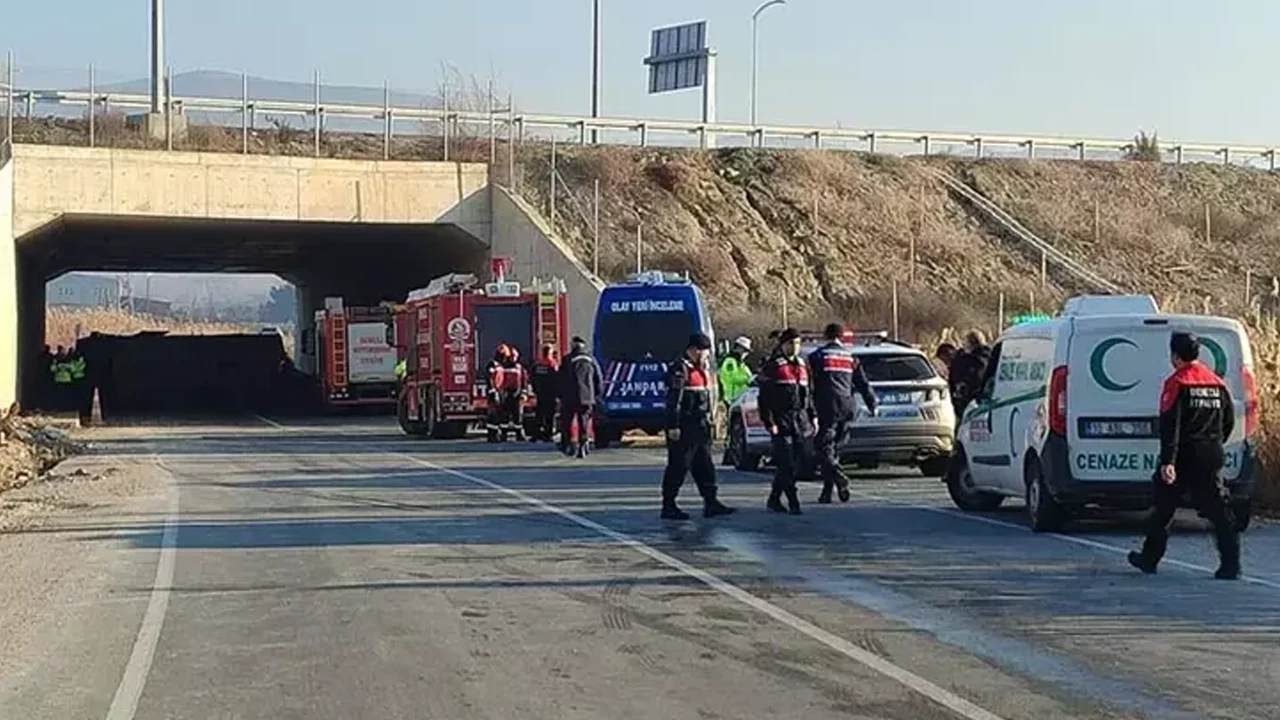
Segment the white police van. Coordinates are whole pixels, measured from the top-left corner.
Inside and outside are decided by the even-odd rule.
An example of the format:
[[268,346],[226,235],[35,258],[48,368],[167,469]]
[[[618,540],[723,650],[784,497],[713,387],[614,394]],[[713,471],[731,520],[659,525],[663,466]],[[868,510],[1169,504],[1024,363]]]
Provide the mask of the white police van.
[[1059,531],[1071,515],[1086,506],[1142,510],[1150,505],[1159,451],[1159,399],[1164,378],[1171,373],[1169,342],[1172,332],[1192,332],[1201,339],[1201,360],[1224,379],[1233,397],[1237,423],[1227,443],[1223,477],[1231,493],[1231,503],[1241,530],[1247,525],[1257,464],[1255,443],[1258,409],[1251,348],[1243,326],[1235,320],[1211,316],[1162,314],[1151,296],[1082,296],[1067,300],[1060,317],[1015,326],[1005,331],[995,346],[980,395],[965,408],[957,433],[958,448],[946,480],[952,500],[964,511],[990,511],[1012,496],[1024,496],[1033,531]]

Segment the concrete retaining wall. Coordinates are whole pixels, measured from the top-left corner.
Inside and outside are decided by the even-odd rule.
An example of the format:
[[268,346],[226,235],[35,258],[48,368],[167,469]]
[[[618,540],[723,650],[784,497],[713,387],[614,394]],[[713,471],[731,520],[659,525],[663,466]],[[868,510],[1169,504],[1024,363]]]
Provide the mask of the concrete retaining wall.
[[14,162],[3,163],[0,159],[0,235],[0,411],[14,402],[17,396],[18,368],[18,295],[16,269],[16,251],[13,232]]
[[596,304],[604,286],[556,235],[550,226],[528,203],[501,186],[493,185],[491,202],[493,214],[491,248],[494,255],[513,257],[515,277],[525,281],[535,278],[559,277],[567,283],[570,306],[570,332],[585,338],[590,342]]
[[367,161],[29,145],[14,147],[15,218],[12,225],[18,238],[63,214],[148,215],[178,217],[413,223],[454,223],[482,240],[489,240],[488,167],[482,164]]

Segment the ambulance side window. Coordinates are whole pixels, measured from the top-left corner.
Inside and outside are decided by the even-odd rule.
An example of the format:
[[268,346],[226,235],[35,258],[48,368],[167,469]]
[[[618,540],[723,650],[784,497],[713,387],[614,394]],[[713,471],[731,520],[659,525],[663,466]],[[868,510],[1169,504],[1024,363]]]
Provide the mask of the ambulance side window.
[[1001,353],[1003,347],[1003,343],[997,343],[991,350],[990,358],[984,372],[981,388],[980,399],[988,400],[994,397],[997,375],[996,371],[999,366]]

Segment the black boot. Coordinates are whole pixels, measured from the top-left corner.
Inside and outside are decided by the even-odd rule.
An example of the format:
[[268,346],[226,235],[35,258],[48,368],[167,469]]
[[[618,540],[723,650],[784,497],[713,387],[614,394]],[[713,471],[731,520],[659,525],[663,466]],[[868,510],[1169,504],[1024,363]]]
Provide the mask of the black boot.
[[586,441],[579,444],[577,451],[577,459],[585,459],[589,454],[589,445]]
[[767,510],[777,513],[786,513],[787,509],[781,504],[780,495],[776,492],[771,492],[768,498],[766,505]]
[[803,514],[797,492],[793,487],[785,491],[789,514],[794,515],[798,515]]
[[832,504],[832,490],[830,485],[824,485],[816,501],[820,504]]
[[1127,556],[1129,564],[1146,574],[1154,574],[1157,570],[1157,564],[1149,561],[1142,553],[1135,551],[1130,551]]
[[703,514],[704,518],[711,518],[719,516],[726,516],[735,513],[736,509],[725,505],[715,498],[712,498],[704,502],[704,507]]
[[664,501],[660,517],[664,520],[686,520],[691,519],[689,515],[683,511],[675,504],[674,500]]

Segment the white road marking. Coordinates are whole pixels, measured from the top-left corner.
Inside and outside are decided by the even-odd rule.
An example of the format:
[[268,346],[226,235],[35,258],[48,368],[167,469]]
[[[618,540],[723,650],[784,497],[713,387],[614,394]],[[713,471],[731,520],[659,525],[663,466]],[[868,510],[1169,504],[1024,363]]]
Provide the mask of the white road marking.
[[719,592],[819,642],[866,667],[905,686],[968,720],[1004,720],[997,715],[936,684],[807,621],[711,573],[684,562],[626,534],[530,495],[469,473],[440,465],[408,455],[400,455],[415,464],[454,476],[485,488],[502,493],[546,512],[554,514],[601,535],[701,582]]
[[[152,665],[168,605],[175,571],[179,508],[179,489],[176,479],[171,477],[169,484],[169,505],[164,527],[160,552],[150,598],[124,673],[106,716],[107,720],[133,720]],[[163,468],[163,462],[156,456],[156,464]]]
[[[961,518],[994,526],[1031,533],[1030,529],[1024,525],[968,513],[955,509],[937,506],[902,502],[897,501],[892,498],[851,489],[852,493],[863,498],[889,504]],[[1042,535],[1077,545],[1124,556],[1132,549],[1086,538],[1058,533],[1040,533]],[[1212,574],[1216,571],[1214,568],[1166,557],[1160,562],[1164,564],[1184,569]],[[1280,582],[1273,581],[1253,576],[1240,575],[1243,582],[1269,588],[1280,590]]]
[[267,417],[259,414],[260,415],[255,415],[255,418],[275,429],[284,430],[288,429],[286,426]]

